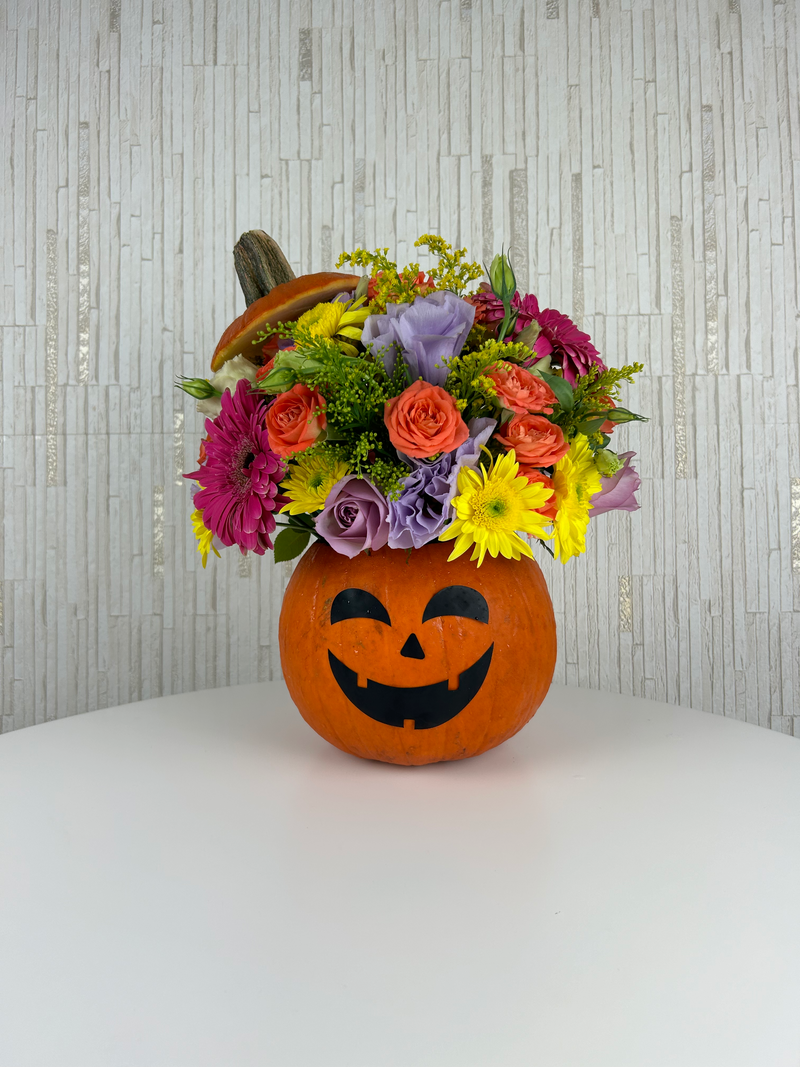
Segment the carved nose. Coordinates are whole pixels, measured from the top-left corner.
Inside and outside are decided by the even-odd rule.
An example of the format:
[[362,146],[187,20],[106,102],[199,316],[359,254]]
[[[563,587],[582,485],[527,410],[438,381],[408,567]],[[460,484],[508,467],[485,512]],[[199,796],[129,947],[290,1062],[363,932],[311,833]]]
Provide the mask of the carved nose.
[[415,634],[413,632],[408,638],[401,650],[401,655],[408,658],[421,659],[425,659],[425,654]]

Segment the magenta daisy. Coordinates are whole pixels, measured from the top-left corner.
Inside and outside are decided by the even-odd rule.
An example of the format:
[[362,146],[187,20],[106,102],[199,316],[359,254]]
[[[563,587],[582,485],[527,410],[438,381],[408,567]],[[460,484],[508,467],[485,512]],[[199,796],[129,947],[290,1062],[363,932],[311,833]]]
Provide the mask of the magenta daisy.
[[[511,305],[517,312],[517,318],[511,331],[505,338],[506,342],[514,341],[519,333],[534,321],[541,327],[541,333],[532,347],[538,360],[552,354],[554,364],[562,366],[565,379],[574,385],[578,377],[585,375],[591,365],[596,364],[602,370],[606,369],[588,334],[584,333],[565,315],[553,309],[540,310],[537,299],[533,294],[520,295],[517,291],[512,298]],[[482,283],[478,291],[469,299],[476,307],[476,322],[492,326],[500,323],[505,314],[502,302],[492,291],[488,283]]]
[[577,378],[586,374],[592,365],[597,365],[602,371],[606,368],[597,350],[591,342],[589,335],[583,332],[565,315],[553,309],[546,309],[538,313],[535,317],[541,329],[541,333],[533,345],[533,349],[539,359],[551,354],[555,362],[561,365],[564,378],[574,386]]
[[261,394],[251,391],[249,381],[243,379],[238,382],[235,393],[225,391],[221,397],[222,411],[215,419],[207,419],[205,426],[210,438],[205,444],[207,459],[202,469],[184,476],[196,480],[202,479],[202,488],[195,496],[195,506],[202,510],[204,524],[227,546],[235,544],[243,551],[250,550],[260,555],[273,548],[269,535],[277,528],[273,513],[284,502],[277,489],[284,474],[283,462],[269,447],[264,419],[267,403]]

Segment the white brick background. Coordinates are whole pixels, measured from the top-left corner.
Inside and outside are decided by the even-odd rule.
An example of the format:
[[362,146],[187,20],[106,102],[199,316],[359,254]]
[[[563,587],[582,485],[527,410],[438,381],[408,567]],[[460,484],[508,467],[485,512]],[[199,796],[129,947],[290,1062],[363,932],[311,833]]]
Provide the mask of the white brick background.
[[435,230],[484,259],[511,241],[523,284],[586,327],[609,362],[643,360],[647,371],[625,399],[652,422],[617,431],[617,442],[640,452],[641,512],[600,517],[590,528],[590,552],[567,567],[544,560],[561,631],[557,680],[690,705],[800,735],[800,443],[797,379],[800,146],[798,12],[794,0],[455,0],[236,2],[228,0],[6,0],[0,7],[2,262],[0,266],[0,506],[0,685],[3,730],[159,694],[273,677],[279,672],[275,625],[287,569],[230,552],[203,571],[194,550],[188,492],[178,473],[193,467],[202,424],[172,378],[203,373],[221,331],[243,307],[230,252],[241,231],[260,226],[277,237],[297,273],[330,267],[342,247],[389,245],[404,262],[418,233]]

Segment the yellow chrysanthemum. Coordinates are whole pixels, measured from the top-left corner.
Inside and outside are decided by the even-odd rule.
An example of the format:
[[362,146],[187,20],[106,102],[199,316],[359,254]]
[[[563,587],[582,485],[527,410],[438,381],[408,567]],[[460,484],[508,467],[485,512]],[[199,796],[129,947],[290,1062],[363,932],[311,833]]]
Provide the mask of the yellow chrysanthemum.
[[364,297],[362,297],[357,300],[346,303],[339,302],[321,303],[303,314],[297,321],[298,326],[306,328],[312,336],[331,338],[335,337],[340,345],[348,354],[355,355],[357,349],[340,338],[347,338],[360,341],[364,323],[369,314]]
[[457,484],[458,494],[453,501],[457,519],[438,537],[443,541],[455,539],[455,544],[448,561],[457,558],[473,546],[471,560],[481,565],[487,551],[493,558],[498,555],[517,560],[522,556],[533,557],[532,549],[519,533],[531,534],[540,539],[547,539],[552,536],[544,530],[549,521],[536,510],[550,499],[553,491],[540,483],[530,483],[527,478],[518,474],[519,468],[514,451],[510,450],[487,470],[482,464],[479,471],[463,466],[459,472]]
[[209,553],[212,550],[219,559],[220,554],[212,543],[214,535],[203,523],[203,511],[197,508],[191,515],[191,519],[195,536],[197,541],[197,549],[202,558],[202,565],[205,570]]
[[556,463],[553,475],[555,501],[558,509],[554,524],[554,539],[555,555],[564,563],[570,558],[585,552],[585,535],[591,507],[591,497],[601,489],[601,477],[596,467],[593,455],[585,436],[578,434],[573,440],[569,453]]
[[282,482],[282,492],[290,498],[290,503],[281,508],[281,512],[294,515],[314,512],[322,508],[332,487],[349,472],[348,464],[329,454],[322,453],[300,456],[289,465],[288,477]]

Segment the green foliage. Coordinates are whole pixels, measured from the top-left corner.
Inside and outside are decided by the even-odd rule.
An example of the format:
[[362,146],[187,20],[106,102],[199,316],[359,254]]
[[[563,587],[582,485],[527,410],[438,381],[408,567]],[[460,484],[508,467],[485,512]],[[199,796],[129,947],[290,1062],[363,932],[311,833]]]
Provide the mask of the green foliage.
[[475,262],[463,262],[467,252],[467,248],[455,249],[439,235],[424,234],[415,241],[415,247],[426,246],[439,260],[439,265],[429,272],[429,276],[436,284],[436,289],[448,289],[460,296],[472,282],[482,277],[483,270],[480,264]]
[[[337,269],[347,264],[354,268],[358,267],[368,272],[372,277],[375,296],[370,303],[370,313],[382,313],[388,303],[412,302],[417,296],[430,293],[431,289],[420,270],[420,263],[411,263],[400,270],[396,262],[388,258],[388,246],[370,251],[358,248],[351,252],[343,252],[336,263]],[[450,290],[459,295],[484,273],[479,263],[465,261],[466,248],[455,249],[439,235],[425,234],[415,241],[415,247],[427,247],[439,260],[439,264],[430,271],[428,276],[438,290]]]
[[370,303],[370,311],[375,314],[384,311],[387,303],[398,303],[409,302],[422,293],[429,291],[428,287],[419,285],[419,264],[411,263],[400,272],[396,263],[388,258],[388,247],[376,249],[372,253],[360,248],[352,252],[342,252],[336,264],[337,269],[346,264],[364,269],[374,278],[375,297]]
[[264,329],[260,329],[251,344],[255,346],[262,345],[273,339],[275,336],[285,339],[292,337],[295,324],[294,322],[284,323],[281,322],[274,326],[267,325]]
[[576,404],[582,400],[584,396],[591,394],[608,397],[615,401],[619,395],[619,386],[622,381],[634,383],[634,375],[643,372],[644,365],[639,362],[619,368],[609,368],[601,371],[597,365],[592,365],[587,374],[580,378],[576,385]]
[[556,398],[560,407],[563,412],[571,412],[574,407],[574,393],[572,388],[566,380],[558,375],[543,371],[539,371],[539,377],[550,387]]
[[499,359],[497,349],[505,347],[491,340],[475,352],[465,352],[449,362],[449,370],[444,389],[453,396],[465,422],[475,417],[486,416],[496,417],[499,405],[495,385],[485,372],[496,365]]
[[390,442],[384,419],[385,404],[406,389],[406,365],[398,359],[393,375],[388,376],[382,361],[367,354],[355,357],[345,354],[333,339],[310,335],[302,330],[297,332],[295,350],[278,353],[273,370],[260,386],[267,391],[284,391],[299,381],[318,390],[326,399],[327,438],[324,445],[349,464],[353,474],[370,480],[387,495],[399,493],[400,481],[408,472],[399,460]]
[[622,381],[633,382],[633,375],[643,371],[643,365],[638,363],[620,368],[612,368],[602,371],[596,366],[592,366],[587,373],[577,381],[574,389],[560,376],[538,372],[556,394],[559,404],[550,417],[552,421],[560,426],[569,440],[578,433],[586,435],[593,451],[604,449],[610,441],[609,436],[601,431],[603,424],[608,421],[618,424],[631,421],[648,421],[644,418],[620,406],[611,407],[609,401],[614,400],[619,393],[619,386]]
[[276,562],[288,561],[298,557],[308,544],[311,534],[310,530],[293,525],[285,527],[274,539],[274,557]]

